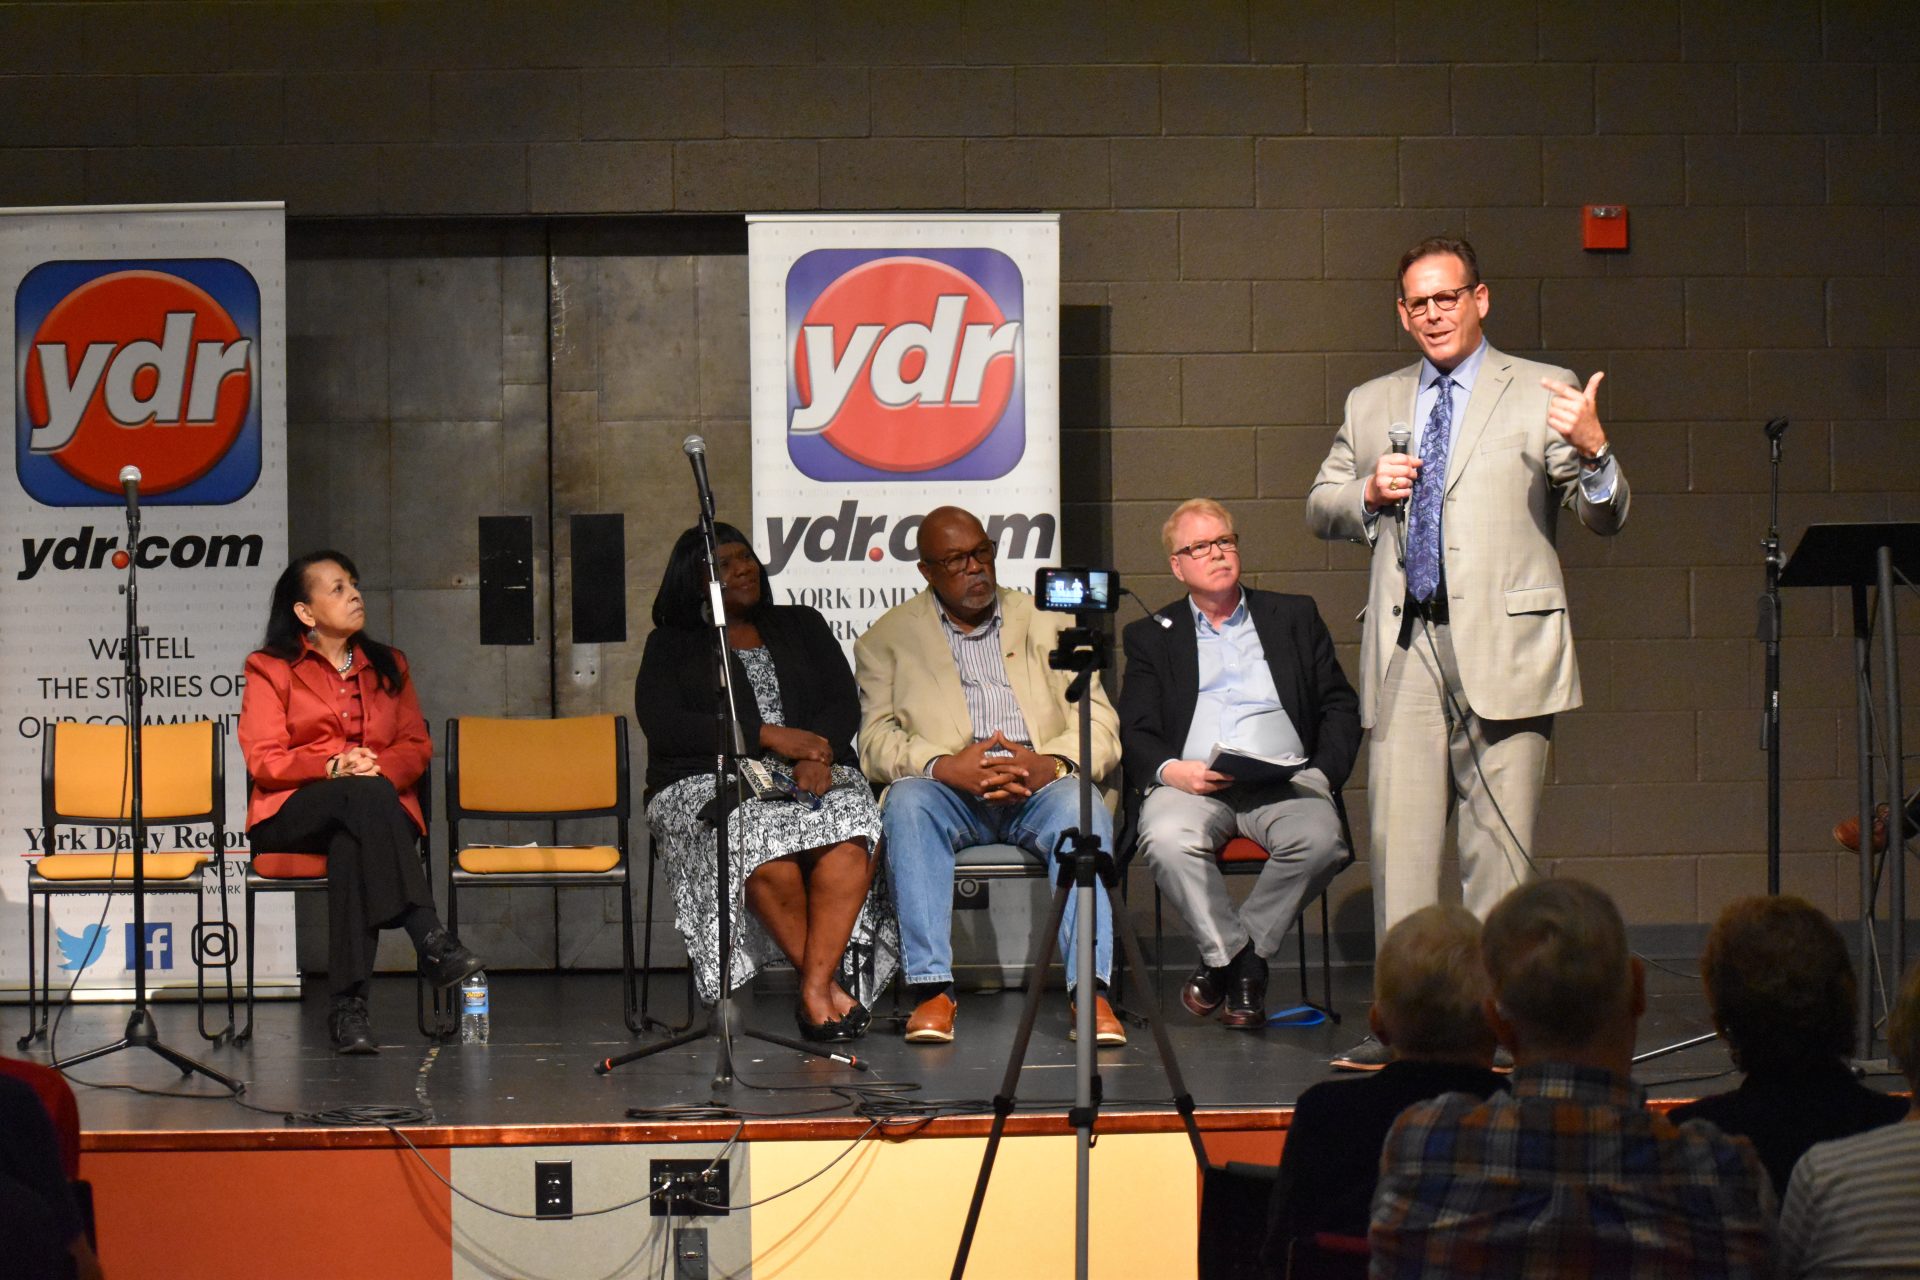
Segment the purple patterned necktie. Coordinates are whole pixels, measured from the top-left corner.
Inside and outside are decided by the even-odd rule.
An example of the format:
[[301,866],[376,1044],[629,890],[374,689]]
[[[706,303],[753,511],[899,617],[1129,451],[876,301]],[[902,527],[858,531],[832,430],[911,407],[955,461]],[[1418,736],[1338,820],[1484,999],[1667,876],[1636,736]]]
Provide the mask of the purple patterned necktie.
[[1423,462],[1411,501],[1407,556],[1408,591],[1417,602],[1429,601],[1439,586],[1441,571],[1441,518],[1446,478],[1452,410],[1452,378],[1443,372],[1438,380],[1436,400],[1422,439]]

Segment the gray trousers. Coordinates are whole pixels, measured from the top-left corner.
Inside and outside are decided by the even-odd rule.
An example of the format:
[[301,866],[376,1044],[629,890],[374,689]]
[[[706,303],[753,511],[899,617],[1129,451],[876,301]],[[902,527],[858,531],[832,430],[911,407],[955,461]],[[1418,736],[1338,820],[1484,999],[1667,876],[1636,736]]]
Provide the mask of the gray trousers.
[[[1482,720],[1464,701],[1448,625],[1429,624],[1432,644],[1417,620],[1409,624],[1408,644],[1392,655],[1384,678],[1369,750],[1370,872],[1374,890],[1376,947],[1392,924],[1440,898],[1444,846],[1450,816],[1457,815],[1462,904],[1482,920],[1508,891],[1531,876],[1521,849],[1531,851],[1552,729],[1552,716],[1505,721]],[[1454,689],[1453,706],[1444,697],[1447,687]]]
[[[1234,788],[1212,795],[1195,795],[1171,786],[1156,786],[1144,797],[1139,817],[1138,847],[1163,894],[1171,899],[1193,933],[1204,964],[1224,967],[1250,940],[1259,956],[1272,958],[1304,904],[1328,885],[1346,857],[1346,847],[1327,781],[1318,770],[1302,770],[1289,784],[1257,789]],[[1242,905],[1236,911],[1215,858],[1223,845],[1236,834],[1255,840],[1271,855]]]

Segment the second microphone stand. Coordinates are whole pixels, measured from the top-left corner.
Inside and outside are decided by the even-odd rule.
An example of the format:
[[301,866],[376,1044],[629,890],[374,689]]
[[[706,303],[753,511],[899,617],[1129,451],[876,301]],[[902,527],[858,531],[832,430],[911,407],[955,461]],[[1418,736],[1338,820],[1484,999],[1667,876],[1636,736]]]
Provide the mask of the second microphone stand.
[[[854,1054],[743,1026],[731,991],[732,911],[729,821],[744,799],[738,761],[747,754],[739,719],[720,580],[714,502],[698,458],[694,466],[702,503],[700,520],[708,579],[708,608],[713,626],[716,670],[716,720],[719,748],[715,756],[713,818],[716,858],[719,969],[718,996],[705,1023],[655,1044],[603,1060],[594,1070],[602,1075],[628,1063],[710,1037],[715,1040],[716,1063],[712,1083],[717,1090],[729,1087],[734,1080],[733,1039],[738,1035],[866,1071],[868,1065]],[[735,805],[724,803],[731,792]]]

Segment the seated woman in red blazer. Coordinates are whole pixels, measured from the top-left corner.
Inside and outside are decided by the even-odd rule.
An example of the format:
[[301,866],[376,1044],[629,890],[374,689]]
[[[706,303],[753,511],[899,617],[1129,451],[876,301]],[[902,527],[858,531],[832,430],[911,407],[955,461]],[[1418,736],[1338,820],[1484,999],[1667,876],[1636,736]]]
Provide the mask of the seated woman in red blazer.
[[352,561],[337,551],[318,551],[295,560],[276,582],[263,646],[249,656],[238,735],[253,785],[248,810],[249,839],[254,849],[328,854],[330,1036],[341,1054],[376,1053],[365,1000],[380,928],[402,927],[416,944],[423,976],[437,988],[454,987],[484,964],[449,933],[437,916],[416,843],[424,826],[415,785],[430,766],[432,745],[402,654],[364,634],[365,610]]

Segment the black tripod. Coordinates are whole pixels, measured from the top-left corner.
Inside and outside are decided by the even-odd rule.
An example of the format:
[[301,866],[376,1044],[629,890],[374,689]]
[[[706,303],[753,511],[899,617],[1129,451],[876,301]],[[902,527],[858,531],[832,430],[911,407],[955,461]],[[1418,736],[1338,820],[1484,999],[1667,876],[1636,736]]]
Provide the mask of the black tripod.
[[[183,1076],[199,1073],[229,1089],[236,1096],[244,1092],[245,1085],[163,1044],[158,1036],[147,1001],[147,955],[144,906],[147,833],[144,812],[144,791],[142,767],[143,709],[139,641],[145,630],[138,623],[137,554],[129,554],[124,585],[126,624],[123,667],[128,707],[128,765],[130,772],[130,831],[132,844],[134,933],[136,945],[134,1005],[121,1039],[53,1063],[61,1071],[122,1050],[136,1047],[150,1050],[180,1070]],[[137,552],[141,525],[137,500],[138,470],[130,466],[121,471],[122,484],[127,486],[127,547]],[[224,860],[224,849],[214,855]]]
[[1076,1277],[1086,1280],[1088,1273],[1090,1162],[1094,1125],[1102,1099],[1101,1081],[1094,1069],[1095,1040],[1093,987],[1097,922],[1095,890],[1106,893],[1127,964],[1142,983],[1141,1007],[1201,1171],[1210,1167],[1194,1117],[1194,1107],[1160,1016],[1158,998],[1131,922],[1115,895],[1116,874],[1109,851],[1103,849],[1092,827],[1093,781],[1090,774],[1091,684],[1095,672],[1106,663],[1105,636],[1089,628],[1076,627],[1065,630],[1049,659],[1050,668],[1076,671],[1066,696],[1079,707],[1079,825],[1062,835],[1056,882],[1041,952],[1026,975],[1026,1000],[1000,1089],[993,1099],[994,1115],[951,1276],[959,1280],[964,1274],[1005,1125],[1015,1105],[1017,1085],[1044,994],[1044,978],[1052,961],[1070,887],[1077,895],[1076,966],[1081,986],[1076,1005],[1075,1103],[1067,1118],[1077,1132],[1076,1187]]
[[728,816],[745,797],[738,762],[746,753],[738,716],[719,573],[714,502],[705,472],[703,439],[691,435],[682,445],[692,461],[701,502],[700,524],[708,573],[709,612],[713,626],[717,672],[715,708],[720,747],[715,757],[715,794],[710,810],[715,833],[720,972],[717,998],[705,1024],[625,1054],[605,1059],[594,1070],[602,1076],[621,1066],[710,1036],[715,1039],[716,1061],[713,1087],[728,1088],[734,1079],[733,1038],[739,1035],[864,1070],[868,1064],[849,1053],[742,1026],[731,993],[732,944]]

